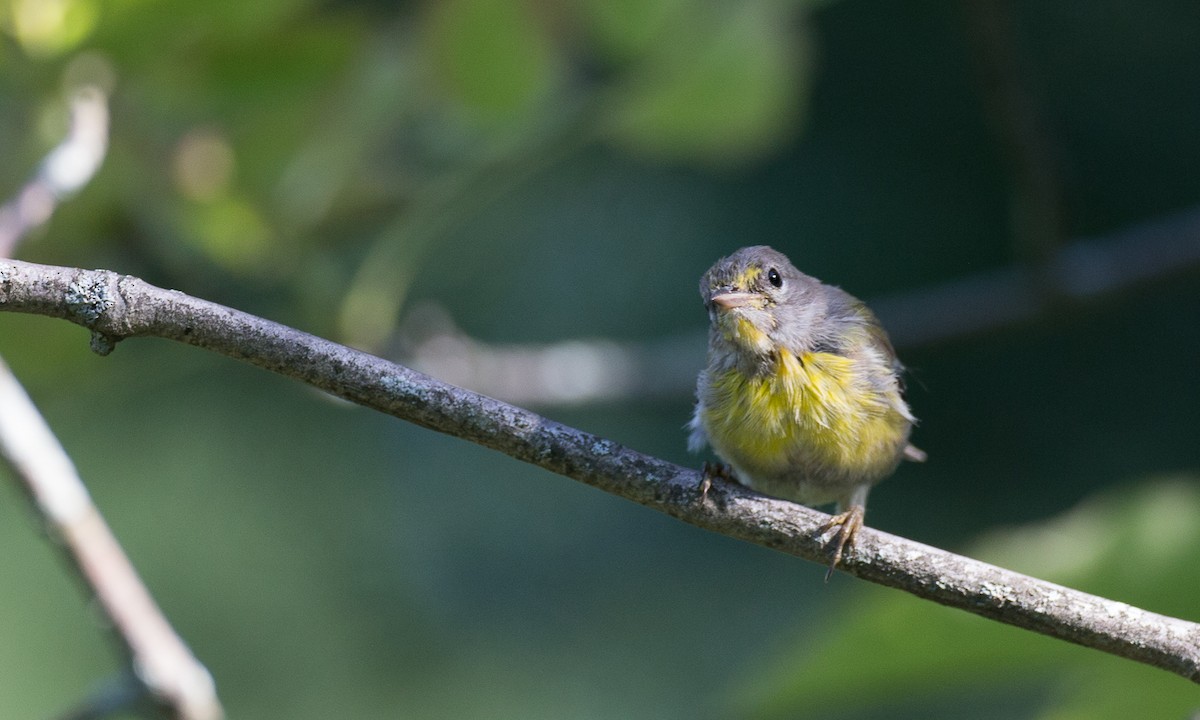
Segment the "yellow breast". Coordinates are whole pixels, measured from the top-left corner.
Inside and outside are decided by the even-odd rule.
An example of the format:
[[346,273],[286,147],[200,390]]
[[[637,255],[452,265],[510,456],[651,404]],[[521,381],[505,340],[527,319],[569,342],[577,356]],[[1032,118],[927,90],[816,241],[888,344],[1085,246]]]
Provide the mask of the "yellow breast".
[[735,369],[709,376],[700,418],[715,451],[751,481],[806,473],[819,483],[876,481],[892,470],[906,441],[911,421],[895,382],[881,388],[878,376],[891,371],[877,368],[876,377],[864,362],[822,351],[794,354],[783,350],[774,360],[775,367],[769,372],[752,376]]

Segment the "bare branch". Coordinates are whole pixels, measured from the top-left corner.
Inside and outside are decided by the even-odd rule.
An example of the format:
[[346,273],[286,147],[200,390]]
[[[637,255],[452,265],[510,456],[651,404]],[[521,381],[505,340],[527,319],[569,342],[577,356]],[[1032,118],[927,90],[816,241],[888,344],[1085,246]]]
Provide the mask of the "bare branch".
[[[717,482],[705,503],[698,500],[698,473],[552,421],[520,408],[439,382],[421,373],[239,311],[156,287],[130,276],[10,261],[0,263],[0,310],[33,313],[68,319],[93,330],[93,346],[105,353],[121,338],[153,335],[202,347],[302,381],[343,398],[417,424],[469,440],[660,511],[697,526],[824,564],[825,548],[816,531],[828,516],[815,510],[758,495],[741,487]],[[1036,579],[867,528],[863,530],[854,552],[843,560],[842,568],[853,575],[1000,621],[1153,665],[1200,683],[1200,625],[1154,613]]]
[[[1034,278],[1028,267],[1018,265],[970,275],[937,285],[869,301],[897,348],[903,350],[1027,322],[1065,303],[1080,303],[1195,269],[1200,263],[1200,206],[1147,221],[1108,236],[1080,239],[1059,247]],[[696,376],[701,368],[707,339],[704,331],[631,343],[582,338],[541,345],[491,345],[464,334],[446,312],[428,304],[415,307],[401,328],[402,360],[443,380],[518,403],[545,406],[636,398],[676,398],[694,393]]]
[[972,41],[979,78],[979,91],[1009,170],[1011,215],[1017,255],[1026,267],[1032,290],[1041,293],[1043,302],[1053,300],[1057,294],[1056,263],[1064,235],[1063,189],[1057,160],[1059,153],[1031,91],[1026,56],[1020,51],[1023,46],[1017,36],[1015,9],[1005,0],[981,0],[962,5],[967,22],[968,39]]
[[[223,716],[211,676],[192,654],[164,617],[89,495],[70,458],[7,365],[0,358],[0,462],[8,465],[27,491],[55,539],[61,543],[67,555],[111,623],[130,660],[134,675],[106,688],[73,711],[69,717],[99,717],[144,698],[147,692],[181,720],[217,720]],[[71,126],[67,137],[46,156],[34,177],[0,211],[0,255],[10,255],[20,241],[50,218],[59,202],[85,186],[104,160],[108,141],[108,113],[106,92],[94,84],[78,88],[71,99]]]
[[76,91],[71,102],[71,124],[67,137],[46,156],[35,175],[12,200],[0,207],[0,256],[10,256],[20,239],[32,229],[46,222],[51,216],[60,200],[76,192],[88,182],[101,164],[107,152],[108,140],[108,111],[106,94],[98,86],[87,85]]
[[211,676],[180,639],[161,612],[94,504],[68,456],[7,366],[0,363],[0,454],[34,500],[52,535],[61,542],[71,562],[92,591],[126,649],[136,673],[154,697],[172,709],[179,720],[215,720],[223,716]]

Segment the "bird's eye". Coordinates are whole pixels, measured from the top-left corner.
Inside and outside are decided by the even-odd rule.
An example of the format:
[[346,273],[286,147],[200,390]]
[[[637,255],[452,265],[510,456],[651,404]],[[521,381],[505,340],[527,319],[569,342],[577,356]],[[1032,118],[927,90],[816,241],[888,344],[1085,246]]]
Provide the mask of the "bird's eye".
[[776,288],[780,288],[782,286],[783,282],[781,275],[775,268],[770,268],[768,271],[767,277],[770,284]]

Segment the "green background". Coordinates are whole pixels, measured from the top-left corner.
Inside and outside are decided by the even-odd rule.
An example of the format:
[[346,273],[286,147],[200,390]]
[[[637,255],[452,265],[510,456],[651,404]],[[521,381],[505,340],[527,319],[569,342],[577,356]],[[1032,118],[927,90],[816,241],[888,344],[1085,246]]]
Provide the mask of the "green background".
[[[0,197],[12,196],[66,131],[66,92],[83,77],[110,88],[111,148],[99,174],[19,248],[22,260],[114,269],[405,361],[410,318],[445,313],[473,341],[509,349],[584,339],[675,349],[665,377],[689,376],[702,365],[704,323],[696,279],[717,258],[744,244],[771,243],[804,270],[877,304],[886,323],[937,330],[961,307],[953,297],[916,318],[886,314],[900,298],[996,271],[1042,272],[1044,296],[1024,320],[913,343],[896,334],[928,463],[904,468],[872,494],[869,525],[1164,613],[1200,621],[1200,284],[1195,221],[1177,233],[1192,257],[1165,276],[1098,296],[1066,298],[1046,256],[1059,244],[1127,232],[1193,208],[1200,198],[1200,6],[1189,0],[954,3],[929,1],[471,0],[408,2],[0,0]],[[1184,718],[1200,709],[1200,691],[1182,679],[837,576],[826,586],[819,566],[710,534],[497,454],[348,405],[237,362],[155,339],[124,342],[106,359],[88,352],[86,331],[59,321],[0,313],[0,350],[54,426],[120,539],[177,628],[212,671],[231,718]],[[0,717],[53,717],[121,670],[105,629],[13,485],[0,502]],[[534,407],[547,416],[677,462],[699,466],[683,447],[691,400],[686,384],[648,376],[656,392]],[[1022,170],[1021,141],[1052,179],[1034,192]],[[1023,132],[996,97],[1014,99],[1035,121]],[[1013,96],[990,70],[999,65],[1016,78]]]

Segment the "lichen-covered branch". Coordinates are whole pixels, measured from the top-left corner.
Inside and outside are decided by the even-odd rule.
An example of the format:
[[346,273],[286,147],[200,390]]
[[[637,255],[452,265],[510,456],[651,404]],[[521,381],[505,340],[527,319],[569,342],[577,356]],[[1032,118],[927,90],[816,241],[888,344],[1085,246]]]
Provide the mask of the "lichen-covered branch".
[[[68,319],[93,331],[93,347],[105,354],[120,340],[141,336],[163,337],[206,348],[308,383],[332,394],[431,429],[464,438],[668,514],[697,526],[822,563],[828,559],[817,530],[827,516],[815,510],[762,496],[738,486],[717,482],[705,503],[700,501],[698,472],[642,454],[611,441],[560,424],[526,410],[446,384],[399,365],[239,311],[107,271],[90,271],[0,260],[0,309]],[[853,575],[990,618],[1166,669],[1200,684],[1200,624],[1167,617],[1046,582],[865,527],[841,568]]]

